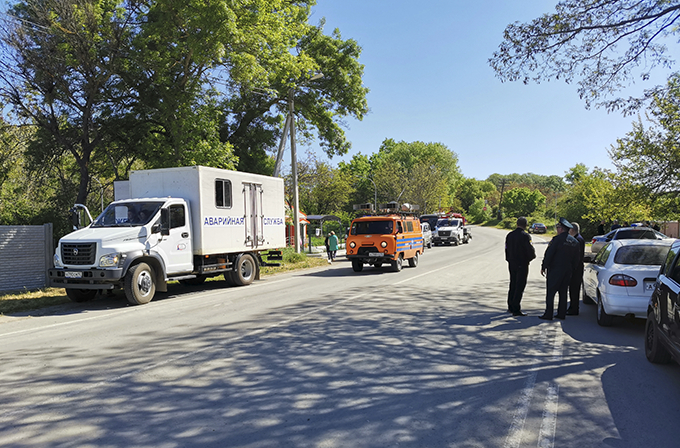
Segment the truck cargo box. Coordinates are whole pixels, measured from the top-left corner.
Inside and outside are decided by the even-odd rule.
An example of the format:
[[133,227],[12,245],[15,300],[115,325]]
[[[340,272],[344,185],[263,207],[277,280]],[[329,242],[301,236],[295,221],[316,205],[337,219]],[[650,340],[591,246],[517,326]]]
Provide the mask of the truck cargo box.
[[131,198],[151,198],[176,197],[185,199],[189,203],[193,232],[192,244],[194,255],[200,255],[274,249],[285,247],[285,227],[284,186],[283,179],[248,173],[200,166],[134,171],[130,172],[129,191]]

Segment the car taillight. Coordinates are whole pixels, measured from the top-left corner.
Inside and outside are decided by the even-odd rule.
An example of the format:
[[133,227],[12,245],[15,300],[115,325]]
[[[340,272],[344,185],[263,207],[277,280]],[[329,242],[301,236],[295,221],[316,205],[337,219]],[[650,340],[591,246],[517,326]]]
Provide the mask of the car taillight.
[[595,244],[596,242],[596,238],[592,238],[591,244]]
[[616,286],[629,287],[633,287],[637,286],[637,282],[635,278],[626,275],[620,274],[616,274],[609,279],[609,284]]

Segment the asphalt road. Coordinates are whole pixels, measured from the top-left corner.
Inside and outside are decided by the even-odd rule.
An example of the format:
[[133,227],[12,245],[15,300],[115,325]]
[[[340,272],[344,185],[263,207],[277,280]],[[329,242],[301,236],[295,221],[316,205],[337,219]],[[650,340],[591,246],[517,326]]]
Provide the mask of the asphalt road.
[[534,236],[539,258],[533,262],[522,308],[531,315],[517,318],[506,313],[507,267],[503,257],[503,230],[476,228],[470,245],[428,249],[417,267],[394,273],[367,267],[359,274],[344,260],[318,269],[272,276],[247,287],[229,288],[214,282],[199,288],[177,287],[145,306],[129,307],[122,296],[63,306],[34,317],[0,317],[0,446],[7,447],[358,447],[678,447],[676,425],[680,418],[680,366],[673,364],[662,366],[648,364],[643,351],[644,320],[618,319],[612,329],[597,326],[594,306],[581,304],[581,314],[563,321],[541,322],[545,289],[539,266],[547,241]]

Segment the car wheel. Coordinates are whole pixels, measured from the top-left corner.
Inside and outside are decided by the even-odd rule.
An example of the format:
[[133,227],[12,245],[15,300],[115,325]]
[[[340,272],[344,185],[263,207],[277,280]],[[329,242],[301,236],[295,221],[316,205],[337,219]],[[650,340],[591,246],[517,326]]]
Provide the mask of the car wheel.
[[671,355],[666,348],[662,345],[658,335],[659,330],[655,319],[653,313],[649,313],[647,317],[645,332],[645,355],[650,362],[660,364],[665,364],[671,361]]
[[98,291],[89,289],[66,289],[66,293],[71,301],[79,303],[88,301],[94,299]]
[[257,267],[252,256],[248,254],[243,254],[237,259],[235,268],[232,274],[232,277],[237,286],[244,286],[252,283],[256,275]]
[[352,267],[355,273],[356,272],[361,272],[363,269],[363,263],[361,260],[353,259],[352,262]]
[[130,304],[135,305],[145,304],[151,301],[155,293],[155,285],[153,271],[151,267],[146,263],[143,262],[131,267],[125,277],[124,284],[124,289],[127,300]]
[[601,296],[598,291],[597,314],[597,321],[598,325],[603,326],[611,326],[613,322],[613,316],[608,315],[604,309],[603,300]]
[[582,296],[583,302],[584,304],[588,304],[590,305],[595,304],[595,301],[590,297],[586,294],[585,286],[583,283],[581,288],[582,290]]
[[408,260],[410,268],[411,267],[417,267],[419,254],[416,252],[414,256]]
[[402,270],[403,264],[403,255],[399,254],[397,258],[391,262],[391,267],[393,272],[399,272]]

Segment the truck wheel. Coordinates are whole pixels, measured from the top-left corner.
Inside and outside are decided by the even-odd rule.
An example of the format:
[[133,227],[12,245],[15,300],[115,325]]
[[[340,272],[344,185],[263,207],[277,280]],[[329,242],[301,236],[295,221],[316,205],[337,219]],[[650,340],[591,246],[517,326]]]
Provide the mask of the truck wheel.
[[411,267],[417,267],[419,259],[419,254],[416,252],[414,256],[408,260],[410,268]]
[[97,290],[83,289],[66,289],[66,293],[71,301],[79,303],[88,301],[94,299],[98,291]]
[[355,273],[356,272],[361,272],[363,269],[363,262],[360,260],[356,259],[352,259],[352,267]]
[[252,283],[256,274],[256,265],[252,256],[248,254],[242,254],[237,260],[232,277],[237,286],[244,286]]
[[399,272],[402,270],[403,264],[403,254],[399,254],[396,260],[391,261],[391,268],[393,272]]
[[232,271],[227,271],[229,272],[224,272],[223,275],[224,279],[228,285],[229,286],[237,286],[237,284],[234,278],[234,272]]
[[671,359],[671,355],[665,347],[661,343],[658,336],[658,327],[653,313],[649,313],[647,317],[645,332],[645,354],[648,360],[653,363],[662,364],[668,363]]
[[197,286],[202,284],[206,281],[207,277],[204,275],[199,275],[192,279],[190,279],[180,280],[179,283],[186,286]]
[[145,304],[151,301],[155,293],[155,286],[153,272],[152,268],[147,264],[142,262],[131,267],[125,277],[124,284],[125,295],[129,303],[133,305],[138,305]]

